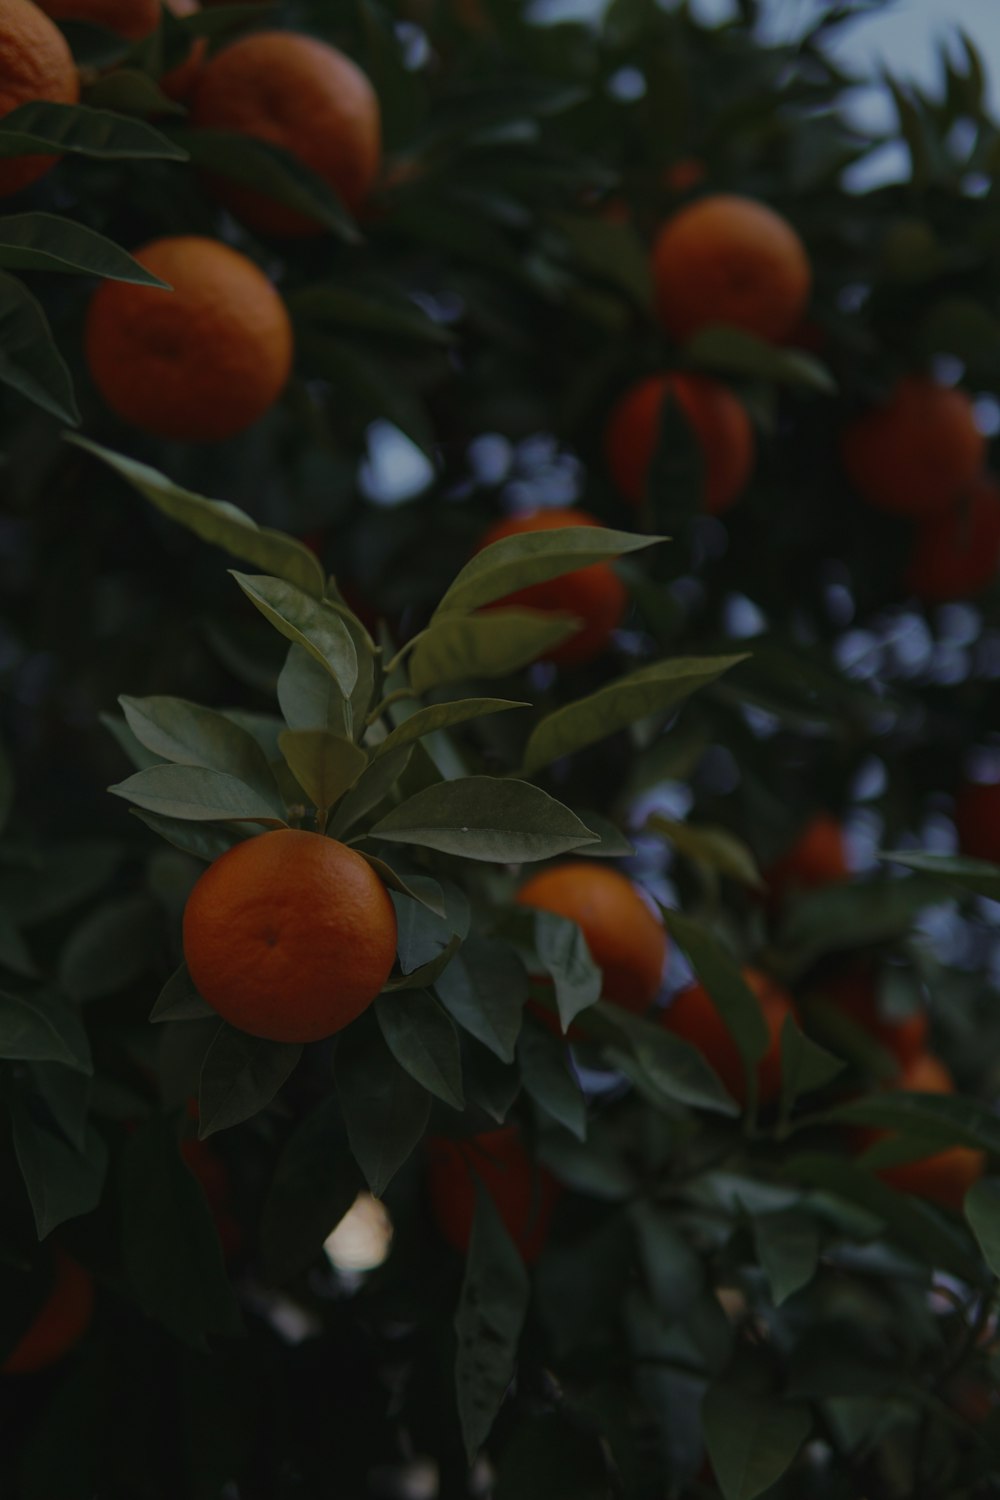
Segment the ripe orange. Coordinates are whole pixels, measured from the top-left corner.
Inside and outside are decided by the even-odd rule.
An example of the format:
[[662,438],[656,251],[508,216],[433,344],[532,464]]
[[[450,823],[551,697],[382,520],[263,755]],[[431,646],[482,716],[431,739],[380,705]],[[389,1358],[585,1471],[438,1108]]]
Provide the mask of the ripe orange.
[[841,442],[842,464],[851,483],[868,503],[894,514],[919,518],[939,515],[955,507],[980,473],[985,457],[985,439],[977,429],[971,400],[962,391],[937,384],[922,376],[906,376],[898,382],[887,404],[867,411],[845,428]]
[[[349,57],[318,39],[287,32],[256,32],[231,44],[214,56],[201,72],[192,105],[192,121],[198,127],[238,132],[284,148],[328,183],[351,211],[357,211],[373,187],[381,163],[381,129],[378,99],[367,77]],[[281,235],[321,234],[322,226],[302,213],[279,204],[247,186],[228,183],[219,187],[220,195],[239,217],[258,231]]]
[[653,248],[652,269],[659,319],[669,334],[683,341],[703,327],[714,324],[732,325],[775,343],[785,339],[803,314],[811,289],[811,269],[802,241],[787,220],[763,204],[744,197],[722,194],[705,197],[680,210],[662,227]]
[[927,1015],[922,1009],[896,1021],[882,1015],[879,1010],[877,985],[874,973],[869,968],[855,967],[824,984],[821,993],[898,1061],[900,1068],[904,1069],[926,1050],[929,1028]]
[[79,1342],[89,1327],[92,1318],[94,1301],[94,1284],[91,1275],[63,1252],[57,1250],[55,1254],[54,1281],[51,1291],[34,1321],[26,1331],[0,1369],[3,1374],[33,1373],[47,1368],[54,1364]]
[[828,813],[820,813],[812,818],[785,854],[765,874],[770,902],[778,903],[795,892],[812,890],[850,877],[843,831],[839,822]]
[[[591,661],[604,650],[625,613],[628,597],[626,587],[609,563],[596,564],[529,586],[493,603],[489,608],[520,607],[546,612],[572,614],[583,622],[582,628],[562,643],[550,649],[547,659],[562,665],[580,664]],[[481,538],[477,550],[510,536],[542,530],[581,526],[599,526],[599,522],[585,512],[572,508],[542,510],[532,515],[513,517],[494,523]]]
[[83,22],[103,28],[131,41],[138,41],[155,31],[160,22],[161,10],[159,0],[38,0],[41,9],[57,21]]
[[[739,1049],[708,991],[698,982],[679,993],[662,1015],[662,1024],[669,1030],[698,1048],[731,1094],[741,1105],[746,1103],[746,1082],[744,1065]],[[781,1089],[781,1033],[786,1018],[795,1015],[792,999],[783,989],[761,972],[747,967],[742,976],[758,998],[770,1038],[769,1048],[757,1064],[758,1097],[760,1105],[767,1105],[777,1099]]]
[[396,915],[387,889],[360,854],[332,839],[301,830],[282,829],[261,834],[233,846],[204,872],[189,895],[183,922],[183,948],[197,992],[227,1021],[252,1035],[283,1042],[311,1042],[334,1034],[359,1016],[382,990],[394,963],[397,935]]
[[691,191],[705,180],[707,169],[703,161],[696,157],[679,158],[661,173],[661,185],[674,194],[681,195]]
[[[61,33],[31,0],[0,0],[0,116],[6,115],[19,106],[34,101],[74,104],[80,99],[78,75],[69,47]],[[59,158],[50,154],[0,159],[0,196],[6,196],[19,191],[45,174]]]
[[172,286],[172,292],[105,280],[92,298],[86,324],[85,351],[90,373],[109,406],[125,421],[158,436],[195,441],[216,441],[232,437],[259,419],[278,399],[288,378],[292,360],[292,327],[283,301],[263,272],[243,254],[217,241],[192,235],[156,240],[134,253],[141,264]]
[[578,922],[592,958],[603,975],[603,998],[636,1014],[647,1010],[659,991],[667,948],[666,933],[658,917],[650,910],[635,884],[617,870],[597,861],[581,860],[557,864],[534,875],[521,886],[515,898],[518,904],[561,915]]
[[1000,574],[1000,486],[993,477],[984,477],[973,482],[966,504],[922,524],[918,531],[905,576],[905,587],[919,599],[931,603],[974,597],[988,587]]
[[506,1127],[461,1141],[438,1137],[428,1140],[428,1183],[433,1214],[443,1237],[459,1252],[467,1252],[473,1224],[478,1178],[490,1195],[507,1230],[528,1265],[537,1260],[546,1242],[559,1187],[552,1175],[529,1158],[515,1127]]
[[[953,1147],[918,1160],[879,1169],[877,1174],[881,1180],[897,1190],[930,1200],[959,1213],[968,1189],[984,1174],[986,1160],[984,1153],[967,1147]],[[947,1068],[932,1054],[925,1052],[914,1058],[891,1085],[893,1089],[949,1095],[955,1091],[954,1082]],[[869,1145],[886,1136],[886,1131],[867,1131],[864,1144]]]
[[609,470],[617,489],[629,503],[638,506],[644,498],[650,467],[658,446],[663,408],[668,398],[674,398],[700,449],[704,467],[703,507],[711,514],[721,514],[737,501],[749,478],[754,456],[753,430],[746,408],[724,384],[700,375],[674,373],[648,377],[629,388],[613,408],[604,436]]
[[959,790],[956,796],[954,816],[961,851],[964,855],[1000,864],[1000,782],[989,783],[967,782]]

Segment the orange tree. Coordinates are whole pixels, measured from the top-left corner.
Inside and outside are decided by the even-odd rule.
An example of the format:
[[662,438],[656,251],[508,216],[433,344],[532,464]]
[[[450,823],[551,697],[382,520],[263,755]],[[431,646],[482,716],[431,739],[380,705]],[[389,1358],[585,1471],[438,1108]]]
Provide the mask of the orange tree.
[[[296,1496],[692,1500],[984,1500],[1000,1491],[997,905],[1000,894],[1000,502],[991,449],[1000,424],[998,136],[972,44],[953,38],[933,97],[886,79],[899,124],[883,141],[858,134],[830,43],[872,5],[831,0],[795,38],[776,42],[755,0],[717,29],[653,0],[614,0],[588,20],[561,22],[518,0],[295,0],[267,5],[0,0],[0,443],[2,450],[0,701],[1,1493],[30,1500],[293,1500]],[[869,155],[895,145],[909,158],[905,182],[857,192]]]

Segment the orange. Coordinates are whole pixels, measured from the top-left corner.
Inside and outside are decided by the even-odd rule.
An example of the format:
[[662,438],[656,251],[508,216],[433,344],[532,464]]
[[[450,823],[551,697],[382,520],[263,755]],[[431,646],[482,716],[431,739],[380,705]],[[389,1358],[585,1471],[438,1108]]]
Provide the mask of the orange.
[[239,1253],[242,1243],[242,1232],[238,1221],[232,1213],[232,1195],[229,1174],[225,1164],[209,1143],[193,1136],[180,1141],[180,1151],[186,1165],[201,1187],[215,1225],[224,1260],[228,1263]]
[[[746,1081],[744,1064],[738,1048],[715,1003],[703,985],[695,983],[678,994],[662,1015],[662,1024],[670,1031],[698,1048],[733,1097],[741,1105],[746,1103]],[[741,976],[757,996],[770,1038],[768,1049],[757,1065],[758,1100],[761,1105],[771,1104],[781,1091],[781,1033],[786,1018],[796,1015],[791,997],[779,986],[759,971],[747,967]]]
[[926,1050],[929,1026],[927,1014],[921,1010],[896,1020],[880,1014],[875,976],[870,969],[857,967],[822,985],[821,993],[895,1058],[902,1070]]
[[103,28],[131,41],[141,40],[155,31],[160,22],[161,9],[159,0],[38,0],[41,9],[57,21],[82,22]]
[[707,174],[707,169],[703,160],[693,157],[679,159],[666,168],[661,175],[661,185],[674,194],[682,195],[692,190],[703,182]]
[[108,405],[125,421],[157,436],[194,441],[215,441],[232,437],[257,421],[279,398],[292,367],[292,327],[282,299],[262,271],[240,252],[209,238],[179,236],[156,240],[134,253],[142,265],[171,285],[172,291],[105,280],[91,299],[85,334],[85,353],[91,375]]
[[[78,75],[69,47],[61,33],[31,0],[0,0],[0,117],[26,103],[40,101],[75,105],[80,97]],[[6,196],[19,191],[45,174],[59,158],[50,154],[0,159],[0,196]]]
[[365,1010],[385,986],[396,956],[397,927],[394,907],[385,886],[360,854],[334,840],[303,830],[280,829],[242,841],[218,858],[200,877],[189,896],[183,920],[184,954],[194,985],[207,1003],[231,1024],[255,1036],[282,1042],[311,1042],[339,1032]]
[[1000,864],[1000,782],[989,783],[967,782],[959,790],[956,796],[954,819],[957,828],[960,848],[964,855]]
[[647,905],[637,886],[619,871],[596,861],[580,860],[557,864],[534,875],[520,887],[515,899],[518,904],[564,916],[579,924],[589,951],[603,978],[602,998],[635,1013],[646,1011],[659,991],[668,943],[662,924]]
[[433,1214],[443,1237],[460,1253],[467,1252],[474,1219],[477,1178],[489,1193],[511,1238],[528,1264],[537,1260],[546,1242],[559,1187],[552,1175],[530,1159],[515,1127],[506,1127],[461,1141],[438,1137],[428,1140],[428,1184]]
[[[965,1147],[953,1147],[921,1159],[877,1170],[879,1178],[898,1191],[924,1198],[959,1212],[967,1191],[984,1174],[986,1158],[983,1152]],[[925,1052],[914,1058],[891,1085],[891,1089],[939,1094],[955,1093],[954,1082],[947,1068],[932,1054]],[[864,1132],[866,1146],[891,1133],[877,1130]]]
[[652,270],[659,319],[669,334],[683,341],[707,325],[732,325],[775,343],[785,339],[801,318],[811,291],[811,269],[803,244],[790,223],[768,207],[748,198],[722,194],[705,197],[680,210],[662,228],[653,247]]
[[659,443],[664,403],[670,398],[675,400],[697,443],[704,466],[703,506],[710,514],[721,514],[737,501],[748,480],[754,457],[753,429],[745,407],[724,384],[700,375],[674,373],[648,377],[629,388],[613,408],[604,434],[608,466],[617,489],[630,504],[639,506],[645,497],[650,468]]
[[829,884],[848,879],[850,875],[842,826],[836,819],[827,813],[820,813],[812,818],[785,854],[765,874],[769,900],[776,903],[797,892],[817,889]]
[[[350,58],[322,41],[292,32],[256,32],[227,46],[209,61],[201,73],[192,103],[192,121],[198,127],[241,133],[285,149],[332,187],[350,210],[357,212],[374,185],[381,163],[381,127],[378,99],[367,77]],[[229,207],[250,226],[265,233],[288,235],[323,233],[321,224],[242,185],[228,183],[218,189]]]
[[[547,659],[562,665],[581,664],[592,660],[603,652],[625,613],[628,597],[626,587],[609,563],[596,563],[582,569],[531,585],[494,602],[489,608],[520,607],[539,611],[574,615],[583,622],[581,630],[548,651]],[[591,515],[573,508],[557,508],[499,521],[489,528],[480,540],[477,550],[507,537],[541,530],[600,525]]]
[[937,384],[922,376],[906,376],[898,382],[886,404],[868,410],[845,428],[841,440],[841,459],[850,482],[869,504],[894,514],[919,518],[938,515],[956,506],[982,470],[986,450],[985,439],[976,427],[972,402],[962,391]]
[[966,501],[953,510],[925,522],[919,527],[904,580],[906,588],[922,601],[932,603],[973,597],[988,587],[1000,574],[1000,486],[993,477],[984,477],[973,482]]
[[47,1368],[54,1364],[79,1342],[88,1329],[93,1315],[94,1285],[91,1275],[61,1250],[55,1252],[54,1281],[49,1295],[35,1319],[0,1368],[4,1374],[33,1373]]
[[[197,37],[191,46],[186,58],[159,78],[160,89],[171,99],[183,101],[191,94],[200,76],[207,52],[208,44],[206,37]],[[197,0],[163,0],[167,8],[175,17],[181,18],[194,14],[201,8]]]

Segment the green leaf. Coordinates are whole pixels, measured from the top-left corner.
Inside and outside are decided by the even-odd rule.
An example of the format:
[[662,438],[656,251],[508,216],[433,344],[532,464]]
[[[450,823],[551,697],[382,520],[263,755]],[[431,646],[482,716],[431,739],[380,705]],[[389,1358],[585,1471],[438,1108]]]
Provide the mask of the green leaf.
[[182,147],[145,122],[107,111],[80,105],[69,105],[37,101],[22,105],[6,114],[0,122],[0,158],[39,154],[74,154],[105,160],[125,159],[185,161],[188,153]]
[[179,1021],[217,1019],[217,1014],[202,998],[195,988],[186,965],[182,963],[165,983],[149,1017],[151,1022]]
[[48,1062],[30,1064],[31,1081],[37,1097],[44,1102],[45,1107],[67,1143],[79,1152],[85,1152],[87,1124],[93,1087],[92,1078],[60,1063]]
[[435,984],[436,993],[454,1020],[502,1061],[508,1063],[513,1061],[525,1003],[528,997],[528,977],[517,955],[506,943],[474,934],[468,937]]
[[244,1332],[237,1300],[225,1271],[219,1240],[204,1192],[182,1160],[175,1135],[166,1121],[153,1116],[140,1124],[124,1143],[120,1168],[122,1247],[126,1273],[134,1298],[146,1316],[164,1325],[175,1337],[198,1350],[207,1351],[211,1341]]
[[547,652],[576,633],[579,623],[574,616],[519,608],[492,609],[484,615],[439,614],[421,637],[410,658],[410,678],[413,689],[419,694],[455,682],[508,675],[544,657]]
[[375,1001],[375,1012],[384,1039],[396,1060],[423,1088],[455,1109],[464,1109],[461,1062],[458,1038],[454,1024],[437,1000],[424,990],[409,990],[401,994],[384,994]]
[[406,770],[413,752],[413,746],[406,746],[373,761],[335,809],[327,830],[331,836],[340,838],[381,804],[396,785]]
[[887,851],[878,855],[882,860],[907,867],[915,871],[938,878],[944,887],[958,888],[994,900],[1000,900],[1000,865],[965,857],[893,851]]
[[711,325],[697,331],[686,346],[686,353],[694,364],[718,373],[749,376],[787,385],[808,388],[828,395],[837,392],[836,382],[827,367],[810,355],[800,350],[771,344],[744,330],[729,326]]
[[130,814],[148,827],[179,851],[208,862],[213,861],[247,836],[245,832],[231,827],[216,826],[206,823],[200,824],[160,815],[132,807]]
[[733,1039],[749,1072],[757,1061],[768,1051],[770,1034],[756,995],[744,980],[740,968],[714,937],[692,920],[663,908],[664,922],[670,934],[687,955],[698,978],[713,1000]]
[[527,1271],[487,1192],[477,1183],[476,1207],[459,1304],[454,1318],[457,1341],[455,1376],[459,1415],[467,1456],[471,1464],[490,1431],[514,1374],[518,1345],[527,1310],[530,1286]]
[[340,686],[321,663],[302,646],[292,644],[277,681],[277,697],[285,722],[291,730],[318,729],[345,736],[350,734],[352,726],[348,700]]
[[13,772],[9,758],[4,750],[2,743],[0,743],[0,832],[6,826],[12,809],[14,796],[14,785]]
[[97,78],[86,90],[86,103],[90,107],[142,118],[162,118],[169,115],[185,117],[185,108],[164,93],[154,78],[137,68],[121,66]]
[[163,916],[149,895],[137,893],[107,901],[88,914],[73,931],[61,953],[58,972],[61,987],[73,1000],[86,1001],[123,990],[147,973],[158,960],[163,939]]
[[469,1104],[482,1110],[499,1124],[504,1124],[520,1091],[520,1074],[515,1065],[502,1062],[495,1054],[468,1036],[463,1038],[463,1068],[465,1093]]
[[630,1206],[629,1215],[633,1225],[646,1282],[654,1304],[664,1315],[673,1321],[685,1319],[705,1289],[705,1273],[700,1259],[678,1230],[671,1209],[641,1198]]
[[984,1258],[994,1276],[1000,1277],[1000,1181],[995,1178],[985,1178],[973,1185],[965,1197],[963,1206],[966,1219],[972,1229]]
[[280,1153],[263,1208],[260,1227],[260,1246],[265,1278],[280,1285],[307,1270],[321,1254],[325,1240],[352,1206],[363,1181],[348,1148],[336,1099],[330,1096],[299,1124]]
[[85,1074],[93,1073],[89,1042],[77,1009],[57,995],[40,993],[28,999],[0,991],[0,1058],[21,1061],[58,1062]]
[[709,1459],[725,1500],[754,1500],[776,1483],[792,1464],[810,1434],[812,1422],[807,1406],[717,1383],[707,1389],[702,1406],[702,1421]]
[[578,1082],[570,1068],[565,1044],[529,1019],[522,1028],[517,1044],[517,1055],[524,1089],[545,1113],[568,1130],[579,1140],[585,1140],[587,1131],[586,1104]]
[[475,698],[427,706],[419,709],[390,732],[384,741],[374,747],[375,758],[416,741],[425,735],[474,719],[511,709],[530,707],[525,702],[485,698]]
[[880,879],[833,884],[798,897],[778,931],[778,943],[798,969],[804,969],[823,954],[869,946],[901,937],[909,931],[917,913],[942,900],[942,884],[935,878],[915,875],[907,879],[893,880]]
[[37,978],[39,973],[38,967],[26,943],[6,910],[0,908],[0,966],[23,978]]
[[361,244],[362,236],[337,194],[325,179],[284,148],[242,132],[199,129],[183,129],[174,132],[174,138],[194,165],[260,192],[285,207],[307,215],[347,244]]
[[77,1150],[60,1135],[55,1134],[36,1122],[24,1097],[16,1094],[11,1100],[13,1143],[19,1167],[29,1196],[39,1239],[44,1239],[63,1222],[90,1213],[100,1201],[106,1176],[108,1156],[104,1141],[93,1125],[87,1128],[83,1150]]
[[286,581],[261,575],[253,577],[234,572],[233,576],[247,597],[282,636],[305,649],[329,672],[345,695],[349,697],[356,685],[358,674],[357,654],[353,639],[336,611]]
[[604,977],[590,954],[583,932],[575,921],[555,913],[539,911],[534,916],[535,947],[540,961],[554,984],[557,1007],[563,1031],[567,1031],[575,1017],[600,999]]
[[351,1149],[372,1193],[379,1198],[423,1136],[430,1110],[431,1095],[399,1064],[389,1050],[373,1017],[363,1015],[338,1037],[334,1067],[335,1083]]
[[471,612],[530,586],[593,564],[644,549],[666,539],[612,530],[606,527],[582,526],[529,532],[504,538],[482,548],[461,570],[439,603],[433,618]]
[[983,1150],[992,1154],[1000,1154],[1000,1118],[990,1105],[967,1097],[892,1090],[873,1094],[840,1106],[834,1113],[837,1119],[855,1123],[912,1132],[939,1149],[962,1146]]
[[80,419],[70,373],[56,346],[48,321],[41,305],[18,279],[0,272],[0,382],[10,387],[47,412],[72,425],[77,425]]
[[119,699],[129,728],[141,744],[163,760],[183,765],[198,766],[230,775],[249,786],[270,804],[277,815],[283,819],[284,807],[264,751],[249,732],[222,714],[180,698],[156,696],[139,699],[123,695]]
[[294,317],[322,324],[329,324],[397,338],[410,339],[433,345],[450,346],[456,342],[456,334],[432,319],[409,297],[378,294],[332,283],[323,283],[305,287],[291,294],[287,302]]
[[660,835],[685,857],[753,889],[763,889],[763,881],[753,855],[747,845],[724,828],[707,825],[698,825],[671,820],[655,812],[647,822],[646,829]]
[[234,776],[197,766],[177,766],[164,764],[150,767],[109,788],[112,794],[123,798],[146,810],[172,818],[200,821],[251,821],[273,826],[284,825],[284,819],[267,800]]
[[661,1025],[632,1015],[617,1006],[602,1001],[585,1012],[581,1025],[598,1039],[616,1044],[632,1057],[655,1090],[667,1098],[676,1102],[731,1116],[739,1113],[738,1107],[698,1049],[672,1034]]
[[302,1044],[276,1042],[252,1036],[222,1022],[204,1058],[199,1082],[199,1139],[243,1122],[266,1108],[292,1073],[302,1053]]
[[477,860],[509,863],[548,859],[594,841],[594,836],[569,809],[529,782],[474,776],[428,786],[388,813],[370,830],[373,838],[420,846]]
[[70,435],[68,439],[106,464],[164,514],[207,542],[286,581],[318,600],[322,595],[326,579],[315,555],[302,543],[280,532],[261,527],[246,513],[228,502],[212,500],[180,488],[157,470],[78,436]]
[[338,736],[325,729],[284,730],[279,739],[281,750],[291,770],[313,804],[324,813],[358,780],[368,763],[367,753],[350,740]]
[[818,1222],[815,1218],[805,1213],[792,1209],[756,1216],[753,1224],[758,1257],[770,1285],[774,1305],[778,1307],[812,1280],[818,1266],[821,1240]]
[[800,1029],[793,1018],[789,1016],[784,1021],[781,1034],[781,1057],[782,1077],[781,1090],[782,1108],[787,1112],[801,1095],[823,1088],[844,1069],[844,1061],[826,1050]]
[[30,212],[0,217],[0,266],[10,270],[78,272],[138,285],[165,287],[165,283],[142,266],[124,249],[97,232],[68,218],[42,212]]
[[539,722],[529,738],[521,774],[529,776],[556,760],[580,750],[650,715],[666,713],[697,689],[712,682],[746,657],[742,656],[708,658],[674,658],[655,663],[620,678],[588,696],[557,709]]

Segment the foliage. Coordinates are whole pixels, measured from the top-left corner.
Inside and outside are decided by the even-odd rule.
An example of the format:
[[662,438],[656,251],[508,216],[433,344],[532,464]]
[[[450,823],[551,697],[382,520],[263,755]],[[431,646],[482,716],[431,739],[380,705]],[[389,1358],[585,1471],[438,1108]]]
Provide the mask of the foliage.
[[[44,1375],[2,1378],[14,1435],[0,1458],[0,1492],[59,1497],[411,1495],[429,1466],[441,1496],[662,1497],[985,1500],[1000,1484],[996,1383],[1000,1196],[988,1171],[958,1211],[886,1187],[857,1140],[897,1163],[962,1146],[999,1158],[998,865],[954,854],[950,813],[957,784],[996,755],[1000,582],[975,601],[925,608],[904,582],[913,525],[864,506],[836,459],[839,430],[903,370],[932,364],[999,411],[998,218],[990,184],[1000,149],[974,47],[957,40],[936,97],[887,78],[899,126],[885,142],[858,134],[830,44],[868,0],[829,4],[795,41],[769,41],[756,0],[718,28],[650,0],[613,0],[597,21],[551,22],[512,0],[285,0],[285,4],[208,6],[129,48],[90,28],[69,28],[87,85],[81,106],[28,105],[0,120],[0,156],[59,151],[61,162],[0,220],[0,431],[4,457],[0,874],[0,1089],[3,1101],[0,1363],[40,1308],[50,1245],[65,1247],[97,1279],[98,1313],[81,1347]],[[240,840],[286,824],[324,832],[359,849],[391,890],[400,930],[396,969],[374,1006],[337,1037],[301,1048],[255,1039],[219,1022],[182,966],[181,912],[201,869]],[[223,235],[273,274],[295,322],[296,372],[282,402],[246,435],[212,447],[155,441],[116,422],[87,380],[80,329],[94,277],[150,281],[128,250],[169,232]],[[192,128],[157,83],[191,44],[277,23],[325,37],[359,60],[378,90],[388,152],[381,190],[358,219],[287,152]],[[695,973],[716,999],[751,1080],[768,1038],[744,966],[762,967],[794,992],[798,1019],[783,1030],[781,1099],[740,1109],[692,1040],[603,1000],[595,960],[574,922],[513,904],[526,866],[562,857],[616,860],[662,907],[671,945],[661,1005]],[[802,233],[816,275],[809,327],[785,347],[714,326],[680,349],[654,327],[647,250],[661,221],[703,187],[765,199]],[[700,462],[670,406],[639,515],[612,490],[600,443],[607,411],[629,382],[669,366],[725,378],[752,412],[760,451],[751,487],[724,521],[699,513]],[[559,1183],[551,1234],[527,1267],[490,1195],[480,1189],[465,1255],[442,1239],[425,1191],[426,1139],[476,1136],[516,1121],[532,1162]],[[853,963],[877,975],[883,1016],[929,1005],[932,1041],[960,1086],[948,1097],[888,1091],[879,1043],[824,1005],[824,987]],[[558,671],[543,660],[577,622],[504,603],[512,591],[607,562],[628,582],[631,611],[605,657]],[[765,873],[819,809],[832,811],[853,837],[857,877],[769,903]],[[313,214],[326,233],[303,241],[260,241],[217,207],[207,167]],[[476,543],[504,508],[581,502],[606,524]],[[393,1230],[359,1270],[330,1237],[371,1212],[380,1198]],[[894,141],[910,155],[906,182],[852,192],[851,172]]]

